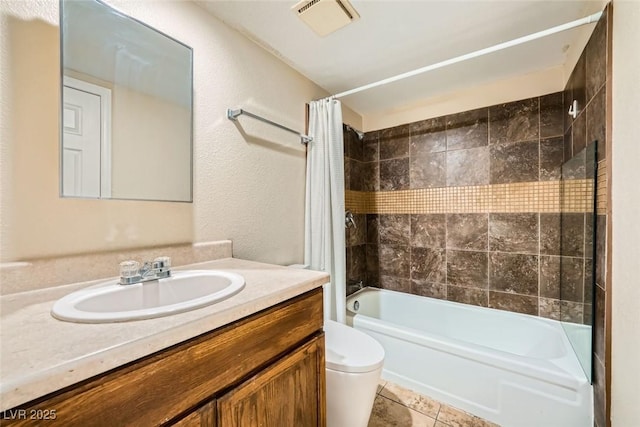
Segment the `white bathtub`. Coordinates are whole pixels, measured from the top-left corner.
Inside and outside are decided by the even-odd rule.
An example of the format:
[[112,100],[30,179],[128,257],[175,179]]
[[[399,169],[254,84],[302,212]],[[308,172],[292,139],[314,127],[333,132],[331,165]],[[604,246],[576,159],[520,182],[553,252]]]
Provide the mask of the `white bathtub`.
[[382,377],[446,403],[506,427],[592,427],[592,388],[583,371],[559,322],[532,316],[473,306],[374,288],[365,288],[347,298],[348,323],[372,336],[382,344],[386,354]]

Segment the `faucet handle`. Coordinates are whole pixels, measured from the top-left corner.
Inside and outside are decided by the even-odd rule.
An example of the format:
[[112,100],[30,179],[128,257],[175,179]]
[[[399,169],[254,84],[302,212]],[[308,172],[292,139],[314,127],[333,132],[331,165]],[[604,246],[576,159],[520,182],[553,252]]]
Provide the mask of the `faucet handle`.
[[154,268],[165,268],[167,269],[171,267],[171,258],[167,256],[162,256],[154,259],[153,264]]
[[162,256],[155,259],[152,263],[152,268],[155,272],[156,278],[165,278],[171,276],[171,258],[166,256]]
[[354,229],[357,228],[354,217],[353,213],[349,210],[348,209],[345,213],[345,228],[349,229],[353,227]]
[[128,260],[120,263],[120,278],[129,278],[134,277],[139,275],[140,263],[136,261],[132,260]]

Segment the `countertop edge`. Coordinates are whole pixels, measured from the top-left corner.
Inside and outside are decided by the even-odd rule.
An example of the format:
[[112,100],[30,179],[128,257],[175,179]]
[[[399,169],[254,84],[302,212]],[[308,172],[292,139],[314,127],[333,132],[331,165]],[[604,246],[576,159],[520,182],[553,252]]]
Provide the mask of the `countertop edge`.
[[[109,347],[97,352],[88,354],[80,359],[73,359],[33,375],[25,376],[13,381],[3,382],[0,386],[0,411],[5,411],[64,388],[91,378],[195,337],[214,330],[320,287],[328,281],[329,274],[309,271],[316,276],[287,286],[277,291],[264,295],[223,311],[204,315],[200,318],[171,327],[132,342],[128,342]],[[270,265],[238,260],[252,264],[274,267]],[[200,266],[202,262],[192,266]]]

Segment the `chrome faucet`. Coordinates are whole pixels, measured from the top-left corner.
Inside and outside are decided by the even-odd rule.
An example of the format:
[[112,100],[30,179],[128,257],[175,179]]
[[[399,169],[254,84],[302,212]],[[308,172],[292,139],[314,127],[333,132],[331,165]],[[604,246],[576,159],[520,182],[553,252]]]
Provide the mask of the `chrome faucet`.
[[351,211],[347,210],[345,213],[345,228],[349,229],[350,228],[357,228],[356,225],[353,213]]
[[141,267],[139,262],[133,260],[125,261],[120,263],[120,277],[119,284],[124,285],[128,285],[166,278],[171,276],[171,257],[159,257],[154,260],[145,262]]
[[363,280],[358,280],[360,281],[348,281],[347,284],[347,295],[349,295],[364,288]]

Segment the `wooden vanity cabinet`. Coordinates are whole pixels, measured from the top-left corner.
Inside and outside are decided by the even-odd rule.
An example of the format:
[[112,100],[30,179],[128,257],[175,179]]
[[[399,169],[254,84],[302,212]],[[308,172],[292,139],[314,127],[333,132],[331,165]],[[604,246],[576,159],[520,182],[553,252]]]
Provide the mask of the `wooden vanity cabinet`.
[[[325,426],[325,370],[322,300],[322,289],[316,289],[256,314],[83,382],[13,409],[12,414],[19,409],[30,411],[55,410],[55,418],[45,424],[71,426],[141,426],[172,425],[182,427],[211,426],[228,427],[250,427]],[[43,421],[11,418],[6,410],[1,425],[41,425]]]
[[216,399],[195,410],[177,422],[172,424],[173,427],[208,427],[217,426]]
[[318,377],[319,366],[324,366],[324,348],[323,337],[317,337],[289,355],[220,397],[217,401],[217,415],[218,425],[233,427],[286,426],[323,426],[324,391]]
[[316,337],[306,344],[226,393],[194,411],[174,424],[173,427],[208,427],[217,426],[240,427],[277,426],[324,426],[324,392],[322,388],[322,382],[318,380],[318,367],[323,361],[324,347],[322,337]]

